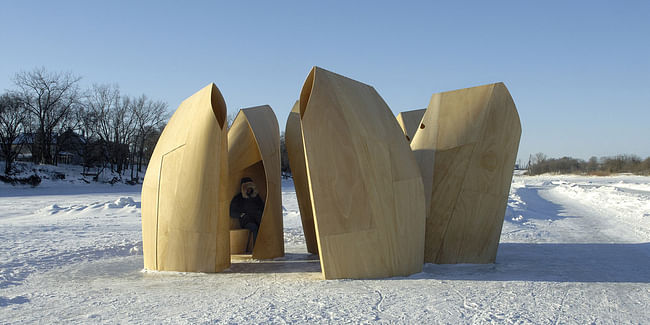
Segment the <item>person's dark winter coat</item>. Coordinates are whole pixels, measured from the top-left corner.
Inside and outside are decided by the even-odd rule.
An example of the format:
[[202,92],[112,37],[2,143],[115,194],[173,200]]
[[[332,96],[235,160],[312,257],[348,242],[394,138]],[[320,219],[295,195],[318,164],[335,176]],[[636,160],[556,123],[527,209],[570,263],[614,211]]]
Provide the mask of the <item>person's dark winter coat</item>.
[[241,191],[232,200],[230,206],[230,214],[231,218],[239,219],[240,228],[249,229],[253,235],[253,244],[254,246],[260,224],[264,207],[264,202],[259,196],[255,185],[250,178],[246,177],[241,180]]

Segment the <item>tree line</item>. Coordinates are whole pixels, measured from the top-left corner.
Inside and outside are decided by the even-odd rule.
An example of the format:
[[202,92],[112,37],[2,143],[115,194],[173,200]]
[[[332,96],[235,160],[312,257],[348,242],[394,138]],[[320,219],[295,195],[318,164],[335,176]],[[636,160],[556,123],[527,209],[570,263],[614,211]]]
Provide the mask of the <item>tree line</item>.
[[527,171],[527,175],[537,175],[547,173],[572,174],[598,175],[603,176],[615,173],[632,173],[640,175],[650,175],[650,157],[643,159],[635,155],[625,155],[627,154],[599,158],[594,156],[586,160],[569,157],[555,158],[550,158],[541,152],[530,156]]
[[28,159],[35,163],[56,165],[62,162],[63,157],[70,156],[76,157],[74,162],[84,166],[84,173],[97,175],[106,169],[118,174],[120,179],[130,171],[130,181],[138,182],[142,167],[147,163],[159,136],[169,116],[167,103],[151,99],[144,95],[135,97],[122,94],[117,84],[95,84],[87,89],[82,89],[79,83],[81,78],[71,73],[59,72],[50,72],[42,67],[31,71],[18,72],[13,79],[15,88],[5,91],[0,97],[0,155],[5,162],[4,175],[11,175],[14,171],[14,162],[19,158]]

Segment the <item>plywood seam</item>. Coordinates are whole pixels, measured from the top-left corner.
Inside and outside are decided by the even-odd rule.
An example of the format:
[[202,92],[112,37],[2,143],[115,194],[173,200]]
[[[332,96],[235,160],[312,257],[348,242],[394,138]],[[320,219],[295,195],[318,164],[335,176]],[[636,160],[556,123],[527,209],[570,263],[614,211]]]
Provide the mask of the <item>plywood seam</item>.
[[184,143],[172,149],[166,153],[161,156],[160,166],[158,178],[158,184],[156,206],[156,229],[155,248],[156,246],[155,253],[155,261],[156,269],[158,269],[158,247],[159,225],[159,213],[160,195],[161,177],[163,170],[162,168],[165,156],[186,145]]
[[[492,84],[489,91],[488,99],[482,112],[484,122],[490,116],[491,112],[492,104],[495,99],[494,93],[495,85],[497,84]],[[482,123],[480,132],[479,133],[479,138],[476,142],[472,152],[469,158],[470,162],[473,161],[473,156],[474,158],[476,148],[479,147],[479,144],[484,141],[486,131],[488,123]],[[462,251],[464,250],[464,246],[460,244],[458,248],[459,250],[456,256],[460,256]],[[462,185],[467,181],[468,173],[466,173],[463,180]],[[463,228],[462,234],[464,235],[462,240],[464,240],[467,233]],[[467,227],[467,223],[463,223],[463,227]],[[468,165],[468,170],[470,167]],[[460,195],[462,192],[458,194]]]
[[[304,129],[302,126],[302,114],[300,117],[302,142],[307,176],[308,180],[307,185],[308,183],[309,194],[312,212],[312,217],[314,224],[314,228],[316,236],[317,245],[322,274],[324,278],[327,278],[326,273],[326,269],[323,256],[322,241],[319,230],[318,222],[316,216],[316,211],[315,204],[313,196],[313,191],[312,187],[311,174],[309,166],[309,161],[307,153],[306,144],[304,136]],[[309,96],[311,99],[311,91]],[[313,92],[313,86],[312,89]]]
[[[469,163],[466,168],[464,173],[463,180],[460,184],[460,189],[458,194],[454,200],[453,207],[446,221],[446,224],[440,238],[440,244],[438,248],[438,253],[435,259],[437,261],[444,245],[446,234],[448,230],[451,223],[452,218],[454,217],[455,211],[463,191],[461,186],[466,182],[466,178],[468,174],[467,172],[470,168]],[[473,147],[468,159],[471,161],[471,157],[473,156],[476,149],[478,141],[471,143]],[[432,206],[435,203],[431,202]],[[434,192],[432,188],[432,194]]]
[[[468,165],[465,173],[463,177],[463,181],[461,183],[461,190],[454,201],[454,204],[449,218],[442,234],[441,239],[441,244],[438,250],[438,255],[435,257],[437,261],[444,245],[446,234],[449,228],[449,226],[454,215],[459,200],[461,196],[463,191],[462,186],[467,180],[468,175],[467,170],[471,167]],[[492,85],[489,95],[489,99],[482,110],[489,110],[491,102],[493,97],[494,85]],[[468,159],[471,162],[474,155],[480,139],[473,143],[472,151]],[[485,130],[480,130],[483,131],[478,133],[482,136]],[[456,256],[459,256],[460,252],[456,252]],[[482,112],[486,114],[490,112]],[[481,128],[485,128],[484,124]],[[461,245],[459,249],[463,249]],[[433,202],[430,204],[434,204]]]
[[301,133],[304,157],[308,182],[309,194],[312,211],[312,218],[314,222],[314,227],[316,236],[321,268],[321,272],[324,278],[328,278],[326,274],[328,269],[324,261],[323,252],[323,245],[321,235],[320,237],[319,224],[316,215],[316,203],[313,196],[313,184],[311,172],[309,166],[308,152],[306,147],[307,143],[305,140],[304,131],[304,127],[302,126],[302,122],[305,117],[307,110],[312,99],[315,83],[316,85],[316,77],[317,67],[313,67],[307,80],[311,77],[311,83],[309,86],[309,92],[303,111],[303,99],[302,92],[299,101],[299,108],[301,128]]

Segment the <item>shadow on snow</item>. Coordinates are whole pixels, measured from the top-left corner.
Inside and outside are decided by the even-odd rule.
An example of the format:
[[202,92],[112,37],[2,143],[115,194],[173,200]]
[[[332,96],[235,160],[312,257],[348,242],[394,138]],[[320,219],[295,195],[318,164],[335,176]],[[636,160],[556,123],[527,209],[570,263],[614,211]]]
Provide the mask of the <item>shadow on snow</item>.
[[556,204],[545,199],[540,196],[539,191],[543,187],[529,186],[516,189],[515,193],[524,203],[513,201],[512,197],[509,198],[505,221],[513,222],[512,217],[518,215],[523,218],[518,222],[524,222],[531,219],[555,221],[568,218],[575,218],[575,216],[561,216],[565,209],[560,205]]
[[538,281],[561,282],[621,282],[650,283],[650,243],[626,244],[610,244],[536,243],[502,243],[499,247],[496,263],[482,265],[472,264],[450,265],[442,265],[426,264],[423,272],[414,277],[453,280],[502,281]]

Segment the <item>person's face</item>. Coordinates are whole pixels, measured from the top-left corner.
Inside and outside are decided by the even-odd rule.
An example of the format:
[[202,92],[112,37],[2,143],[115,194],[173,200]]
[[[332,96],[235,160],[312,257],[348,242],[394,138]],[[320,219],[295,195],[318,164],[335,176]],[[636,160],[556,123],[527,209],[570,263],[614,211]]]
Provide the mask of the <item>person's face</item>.
[[257,195],[256,186],[254,183],[250,182],[244,185],[243,191],[242,195],[243,194],[245,193],[247,197],[254,197]]

